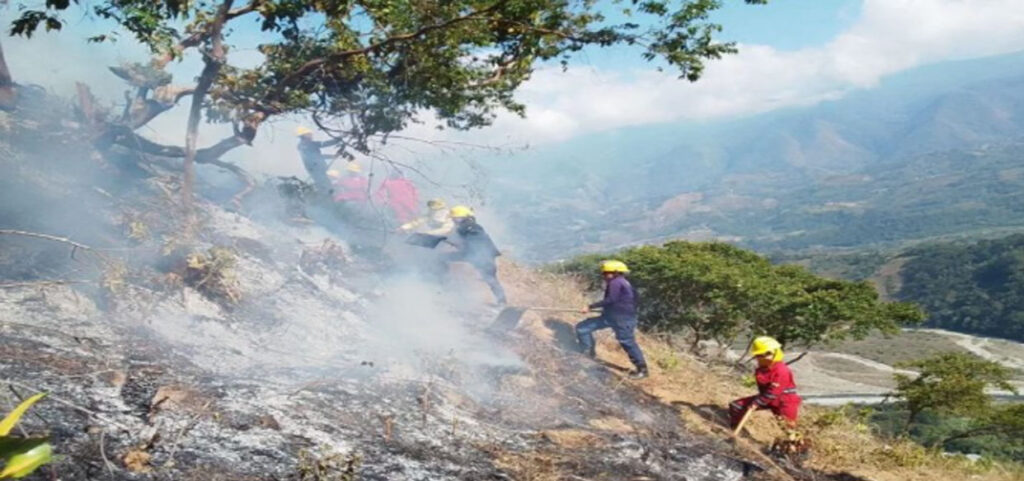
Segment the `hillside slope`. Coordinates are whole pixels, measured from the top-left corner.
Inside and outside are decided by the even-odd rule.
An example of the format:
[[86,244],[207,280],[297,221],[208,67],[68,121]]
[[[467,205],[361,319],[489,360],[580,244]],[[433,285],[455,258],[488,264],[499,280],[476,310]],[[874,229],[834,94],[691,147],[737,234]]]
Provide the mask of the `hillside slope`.
[[[0,200],[0,377],[5,381],[5,407],[37,390],[51,393],[20,425],[29,433],[49,433],[60,459],[27,479],[310,480],[596,480],[647,479],[728,481],[789,476],[765,471],[763,461],[718,439],[688,431],[673,408],[629,387],[602,366],[582,363],[579,356],[526,330],[494,333],[487,329],[497,312],[479,295],[481,284],[466,271],[457,271],[442,286],[408,275],[379,253],[353,251],[339,234],[341,225],[290,224],[272,186],[260,190],[242,212],[232,212],[205,200],[197,202],[196,225],[190,236],[177,205],[178,176],[155,165],[132,171],[89,156],[88,138],[62,132],[63,106],[56,102],[5,119]],[[517,303],[532,304],[547,300],[521,294],[533,281],[518,284],[503,267]],[[814,472],[793,468],[790,472],[801,480],[815,478]],[[563,279],[560,289],[582,294]]]

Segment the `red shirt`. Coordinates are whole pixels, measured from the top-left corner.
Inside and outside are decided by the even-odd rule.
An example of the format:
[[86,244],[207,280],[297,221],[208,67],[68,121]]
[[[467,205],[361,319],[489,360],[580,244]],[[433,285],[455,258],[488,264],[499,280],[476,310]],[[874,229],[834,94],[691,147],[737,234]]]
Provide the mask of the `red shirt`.
[[387,205],[391,208],[399,222],[404,223],[416,218],[419,206],[419,201],[418,192],[414,184],[406,178],[391,178],[385,180],[379,187],[374,196],[375,201]]
[[755,378],[759,390],[759,394],[755,400],[760,406],[777,406],[781,403],[794,396],[800,399],[796,392],[796,385],[792,372],[786,363],[781,362],[775,362],[765,369],[760,367],[755,370]]
[[366,202],[368,199],[369,180],[365,177],[361,176],[346,176],[335,183],[335,190],[334,201],[339,202]]

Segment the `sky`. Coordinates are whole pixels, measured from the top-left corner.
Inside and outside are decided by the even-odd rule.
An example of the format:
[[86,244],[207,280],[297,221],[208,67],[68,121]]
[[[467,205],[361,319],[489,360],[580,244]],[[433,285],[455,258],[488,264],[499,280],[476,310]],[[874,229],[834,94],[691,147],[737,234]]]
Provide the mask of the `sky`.
[[738,41],[739,53],[710,63],[703,78],[695,84],[677,80],[671,72],[661,73],[635,61],[622,59],[622,52],[588,53],[589,60],[563,73],[558,67],[541,68],[519,94],[529,107],[527,120],[505,116],[485,135],[509,141],[528,139],[533,145],[565,141],[581,135],[627,127],[684,120],[711,121],[741,117],[787,107],[811,105],[845,95],[853,90],[875,88],[884,77],[920,66],[944,61],[976,58],[1024,50],[1024,5],[1018,0],[777,0],[766,6],[749,6],[734,0],[718,16],[725,28],[721,37]]
[[[528,106],[526,119],[503,113],[493,127],[471,132],[436,131],[429,121],[402,134],[426,140],[449,140],[499,146],[556,144],[586,135],[632,127],[680,121],[710,122],[733,119],[783,108],[811,105],[875,86],[887,76],[937,62],[984,57],[1024,50],[1024,6],[1020,0],[773,0],[764,6],[746,5],[742,0],[724,0],[725,6],[712,17],[724,25],[721,39],[736,41],[741,52],[710,63],[703,78],[695,84],[679,80],[670,72],[661,73],[627,49],[588,50],[580,54],[565,73],[558,65],[542,65],[516,95]],[[80,39],[102,28],[80,14],[60,34],[39,34],[31,40],[4,39],[5,52],[16,81],[41,84],[60,94],[71,95],[74,80],[85,81],[113,105],[122,98],[124,87],[104,67],[123,60],[144,60],[144,51],[127,40],[107,45],[83,44]],[[231,159],[262,172],[277,174],[301,173],[291,134],[297,120],[285,119],[262,128],[254,149],[233,151]],[[161,142],[180,142],[184,135],[184,108],[179,108],[148,126],[143,133]],[[178,81],[196,74],[199,65],[187,62],[174,67]],[[202,142],[214,142],[224,134],[215,128],[204,131]],[[251,50],[238,49],[233,55],[255,59]],[[394,155],[421,155],[407,147]],[[16,13],[10,5],[1,18],[8,19]],[[253,32],[240,28],[241,35],[251,38]]]

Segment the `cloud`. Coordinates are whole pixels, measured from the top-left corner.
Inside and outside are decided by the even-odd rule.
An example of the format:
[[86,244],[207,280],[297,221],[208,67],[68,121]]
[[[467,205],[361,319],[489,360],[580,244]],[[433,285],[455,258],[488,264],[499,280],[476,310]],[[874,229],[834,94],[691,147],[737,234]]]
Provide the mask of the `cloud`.
[[610,71],[589,67],[573,68],[564,73],[560,68],[541,68],[522,89],[518,97],[528,105],[527,119],[504,115],[489,132],[447,135],[464,138],[509,139],[543,143],[562,141],[581,134],[670,121],[719,119],[755,114],[783,107],[808,105],[840,97],[851,90],[871,88],[887,75],[930,63],[950,60],[982,57],[1024,50],[1024,11],[1019,0],[864,0],[858,20],[825,45],[784,52],[766,45],[740,45],[740,53],[709,63],[704,78],[694,84],[678,80],[670,72],[660,73],[652,70]]

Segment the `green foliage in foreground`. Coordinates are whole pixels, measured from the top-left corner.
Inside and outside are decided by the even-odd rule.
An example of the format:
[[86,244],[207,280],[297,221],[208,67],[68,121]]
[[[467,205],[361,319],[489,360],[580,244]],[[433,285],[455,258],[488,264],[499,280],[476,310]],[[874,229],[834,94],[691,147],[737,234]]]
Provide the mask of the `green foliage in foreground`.
[[22,438],[11,436],[10,433],[22,417],[34,403],[43,398],[45,394],[39,393],[23,401],[0,422],[0,460],[6,461],[0,473],[0,479],[16,479],[26,476],[51,460],[52,456],[52,448],[45,438],[38,437]]

